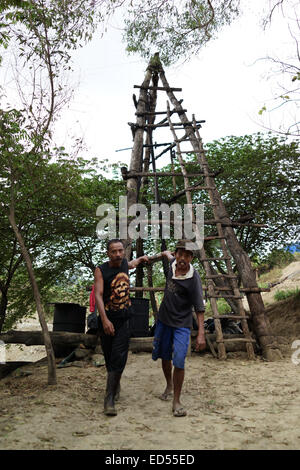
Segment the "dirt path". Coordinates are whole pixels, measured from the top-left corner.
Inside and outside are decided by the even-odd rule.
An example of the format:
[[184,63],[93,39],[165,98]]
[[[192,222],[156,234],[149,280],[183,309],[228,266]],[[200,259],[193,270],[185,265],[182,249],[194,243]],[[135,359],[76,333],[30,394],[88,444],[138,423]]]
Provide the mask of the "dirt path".
[[[290,348],[295,339],[300,340],[300,300],[277,302],[268,307],[269,317],[275,334],[280,335],[284,359],[275,363],[268,363],[259,358],[251,363],[241,353],[229,354],[228,360],[223,362],[213,359],[209,353],[200,355],[195,353],[187,359],[182,401],[188,410],[188,417],[174,418],[171,413],[171,402],[163,402],[158,397],[164,388],[164,381],[159,361],[153,362],[149,353],[129,354],[128,363],[122,379],[122,388],[117,417],[107,417],[102,414],[106,372],[104,367],[97,367],[83,361],[66,368],[57,369],[58,381],[57,386],[47,386],[47,364],[26,366],[0,381],[0,449],[68,449],[139,450],[260,449],[300,449],[300,384],[299,380],[300,364],[292,363],[292,353],[300,360],[300,351]],[[7,361],[38,360],[45,355],[44,346],[20,347],[13,345],[7,352]],[[289,276],[285,282],[264,295],[264,300],[272,300],[275,290],[299,287],[300,275],[300,265],[297,261],[288,266],[282,273],[282,278]],[[41,329],[37,320],[28,320],[17,326],[21,329]],[[20,375],[20,371],[28,371],[30,375]]]
[[148,449],[187,449],[299,449],[300,437],[299,366],[293,364],[289,357],[278,363],[267,363],[259,359],[255,363],[242,358],[230,358],[224,362],[215,361],[210,354],[193,355],[187,359],[186,378],[184,385],[182,401],[188,407],[188,417],[174,418],[171,413],[171,403],[161,401],[158,397],[164,386],[159,362],[154,363],[148,353],[130,354],[122,382],[122,392],[118,407],[119,413],[117,417],[107,417],[102,414],[105,379],[104,367],[97,368],[90,364],[80,367],[72,366],[58,370],[58,386],[47,386],[47,365],[25,367],[33,375],[7,377],[0,382],[0,449]]

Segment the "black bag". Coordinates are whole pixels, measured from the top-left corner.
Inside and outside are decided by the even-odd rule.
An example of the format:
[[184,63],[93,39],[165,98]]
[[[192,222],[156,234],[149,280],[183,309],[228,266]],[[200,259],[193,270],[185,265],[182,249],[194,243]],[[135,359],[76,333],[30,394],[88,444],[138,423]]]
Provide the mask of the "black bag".
[[98,328],[98,317],[96,311],[88,315],[87,320],[87,327],[88,329],[97,330]]

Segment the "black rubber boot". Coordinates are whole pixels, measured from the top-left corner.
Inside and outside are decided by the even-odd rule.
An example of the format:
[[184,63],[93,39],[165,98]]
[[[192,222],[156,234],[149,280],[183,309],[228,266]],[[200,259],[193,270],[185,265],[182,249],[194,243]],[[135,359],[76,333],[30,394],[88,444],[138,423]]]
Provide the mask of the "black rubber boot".
[[115,401],[117,392],[119,387],[121,376],[121,374],[113,371],[114,372],[108,372],[107,378],[107,382],[106,393],[104,403],[104,414],[109,416],[113,416],[117,415],[117,412],[115,408]]

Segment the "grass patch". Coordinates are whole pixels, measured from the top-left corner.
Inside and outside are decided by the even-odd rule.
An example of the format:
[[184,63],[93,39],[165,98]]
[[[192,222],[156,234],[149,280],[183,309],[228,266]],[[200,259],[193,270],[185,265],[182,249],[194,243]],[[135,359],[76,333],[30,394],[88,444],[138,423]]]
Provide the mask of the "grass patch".
[[295,288],[297,289],[283,290],[279,290],[275,293],[274,298],[277,301],[279,301],[287,299],[293,297],[298,298],[300,301],[300,292],[299,288]]
[[259,280],[258,283],[260,287],[264,287],[269,283],[273,283],[279,280],[282,274],[282,272],[283,268],[277,267],[275,267],[268,272],[267,272],[259,276]]
[[[222,298],[217,300],[217,305],[219,314],[222,315],[228,314],[231,312],[231,308],[227,302],[223,299]],[[205,306],[206,310],[205,311],[205,317],[207,318],[213,316],[212,307],[211,309],[210,301],[208,301]]]

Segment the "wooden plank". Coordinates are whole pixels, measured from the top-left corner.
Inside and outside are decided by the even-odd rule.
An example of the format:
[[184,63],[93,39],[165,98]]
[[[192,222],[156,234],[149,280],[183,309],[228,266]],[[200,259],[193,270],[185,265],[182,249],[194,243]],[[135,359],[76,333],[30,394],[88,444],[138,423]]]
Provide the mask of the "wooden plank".
[[252,343],[256,343],[256,340],[251,338],[234,338],[230,339],[226,338],[228,339],[223,339],[223,341],[220,341],[216,340],[217,343],[222,342],[226,343],[231,342]]
[[252,318],[248,315],[249,316],[245,315],[246,316],[240,315],[217,315],[219,316],[215,316],[212,318],[221,319],[247,319]]
[[[167,111],[163,111],[151,112],[146,111],[142,113],[140,113],[136,112],[135,115],[138,116],[142,117],[143,116],[149,116],[162,115],[166,115],[167,113]],[[187,109],[186,109],[184,110],[183,111],[183,112],[187,112]],[[176,113],[175,109],[174,112],[175,113]]]
[[207,236],[209,237],[205,237],[204,240],[207,241],[218,239],[226,239],[226,237],[224,236]]
[[163,87],[147,86],[148,87],[138,85],[134,85],[134,89],[135,88],[146,90],[170,91],[174,92],[175,91],[181,92],[182,90],[182,88],[167,87]]
[[[174,176],[178,176],[183,177],[183,174],[178,172],[133,172],[127,171],[129,172],[124,173],[124,177],[122,173],[122,175],[124,179],[126,179],[134,177],[162,177],[166,176],[167,177]],[[203,172],[200,172],[196,173],[191,173],[186,176],[192,177],[195,177],[204,176]]]
[[220,219],[207,219],[203,222],[207,225],[215,225],[220,223],[222,226],[223,227],[227,227],[231,226],[235,227],[244,227],[248,226],[257,227],[267,227],[267,225],[263,224],[247,223],[237,222],[235,221],[225,222]]
[[[165,127],[169,127],[169,123],[167,122],[165,123],[149,124],[145,124],[144,127],[147,128]],[[192,127],[193,122],[189,122],[185,123],[173,123],[173,126],[180,126],[179,129],[180,130],[185,130],[185,127],[189,127],[188,126]],[[198,127],[202,127],[201,126],[200,124],[206,122],[202,120],[201,121],[197,121],[196,124],[200,126],[196,126]]]
[[[2,340],[8,344],[24,344],[28,346],[33,345],[44,345],[44,339],[41,330],[33,331],[10,330],[0,334],[0,340]],[[96,341],[93,335],[82,333],[62,332],[54,331],[56,332],[50,331],[49,333],[53,346],[58,345],[70,346],[75,348],[78,344],[83,343],[87,347],[93,347]]]
[[249,287],[247,288],[240,288],[240,291],[247,293],[253,293],[266,292],[270,292],[270,288],[261,288],[257,287],[259,288],[254,287],[250,288]]
[[[206,190],[206,191],[215,189],[212,187],[206,186],[202,186],[199,184],[195,184],[197,185],[191,186],[189,187],[178,192],[178,193],[168,200],[169,203],[173,202],[175,200],[184,195],[188,192],[198,190]],[[210,203],[209,205],[211,205]]]
[[[190,150],[188,151],[183,151],[177,152],[175,153],[186,154],[201,154],[205,152],[202,150]],[[205,166],[208,166],[208,163],[204,163],[201,165]]]
[[237,299],[241,299],[245,298],[243,296],[231,295],[223,294],[225,295],[208,295],[209,298],[222,298],[226,299],[227,298]]
[[163,287],[130,287],[129,291],[130,290],[132,292],[162,292],[166,289]]
[[[148,292],[152,291],[157,292],[162,292],[164,291],[164,287],[130,287],[130,291],[134,292],[136,291],[138,292],[143,291]],[[220,291],[228,291],[233,289],[229,287],[220,287],[214,286],[214,289]],[[242,292],[249,293],[253,292],[255,293],[258,291],[253,291],[248,288],[240,288],[239,290]],[[266,288],[261,288],[259,292],[268,292],[271,290]],[[207,286],[203,285],[202,288],[205,291],[209,290]]]
[[213,274],[211,275],[206,275],[206,278],[208,279],[221,278],[219,277],[223,278],[232,279],[237,279],[237,276],[228,274]]

